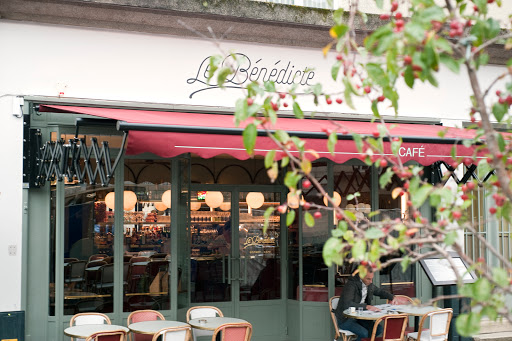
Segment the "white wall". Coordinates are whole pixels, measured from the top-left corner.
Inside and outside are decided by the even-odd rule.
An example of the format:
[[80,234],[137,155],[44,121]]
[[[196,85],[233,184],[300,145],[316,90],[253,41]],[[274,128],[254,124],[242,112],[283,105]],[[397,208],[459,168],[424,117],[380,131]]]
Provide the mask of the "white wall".
[[[22,189],[23,119],[14,116],[13,114],[20,114],[19,107],[15,108],[11,96],[2,96],[0,100],[0,144],[1,148],[0,157],[0,216],[3,220],[0,224],[0,272],[2,276],[0,283],[0,311],[16,311],[21,309],[21,260],[22,228]],[[9,246],[14,246],[16,253],[13,257],[9,255]]]
[[[190,94],[207,86],[198,82],[186,81],[196,77],[200,65],[209,55],[221,53],[219,47],[207,41],[153,35],[23,23],[0,20],[0,44],[3,48],[0,58],[0,140],[2,147],[2,166],[0,170],[0,207],[2,219],[0,226],[0,262],[3,274],[9,273],[0,284],[0,310],[17,310],[20,306],[22,195],[22,120],[13,116],[12,97],[5,94],[47,96],[58,96],[61,91],[61,97],[173,104],[234,107],[235,99],[242,95],[239,89],[229,90],[212,89],[196,93],[191,99]],[[421,86],[414,91],[404,90],[400,104],[401,114],[411,117],[433,117],[442,119],[447,124],[454,125],[467,115],[470,106],[468,98],[469,90],[466,76],[444,73],[439,76],[440,88]],[[315,68],[315,81],[327,84],[327,88],[334,92],[340,89],[331,81],[330,68],[335,59],[332,53],[325,60],[320,50],[222,42],[220,48],[224,51],[234,51],[243,53],[251,59],[251,65],[282,68],[289,64],[296,69]],[[489,84],[504,68],[491,66],[482,69],[482,84]],[[345,105],[327,105],[322,101],[319,111],[346,113],[354,112]],[[358,113],[371,114],[370,108],[367,102],[358,101]],[[310,97],[301,100],[304,110],[315,110]],[[8,256],[8,245],[17,245],[17,256]]]

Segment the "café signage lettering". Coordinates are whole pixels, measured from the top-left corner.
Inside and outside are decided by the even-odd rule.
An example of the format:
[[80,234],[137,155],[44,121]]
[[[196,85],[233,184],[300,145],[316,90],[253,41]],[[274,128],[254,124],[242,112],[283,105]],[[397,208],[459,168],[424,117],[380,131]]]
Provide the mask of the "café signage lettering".
[[278,236],[277,232],[275,236],[270,236],[266,234],[264,237],[259,236],[255,236],[247,237],[245,242],[244,244],[244,248],[246,248],[250,246],[275,246],[276,244],[276,239]]
[[[233,74],[229,75],[224,84],[225,88],[245,88],[246,84],[255,81],[262,83],[266,81],[273,81],[277,84],[290,85],[311,86],[315,73],[309,66],[299,66],[290,61],[277,60],[273,61],[266,61],[261,58],[255,61],[251,60],[247,55],[240,53],[236,53],[226,57],[221,63],[220,68],[225,67],[233,67],[235,70]],[[191,93],[188,97],[191,98],[198,92],[219,88],[214,76],[208,84],[208,78],[210,67],[210,56],[204,59],[200,64],[194,78],[187,79],[188,84],[200,83],[203,87]]]
[[399,156],[402,157],[425,157],[425,148],[423,147],[411,147],[407,148],[405,147],[401,147],[399,150]]

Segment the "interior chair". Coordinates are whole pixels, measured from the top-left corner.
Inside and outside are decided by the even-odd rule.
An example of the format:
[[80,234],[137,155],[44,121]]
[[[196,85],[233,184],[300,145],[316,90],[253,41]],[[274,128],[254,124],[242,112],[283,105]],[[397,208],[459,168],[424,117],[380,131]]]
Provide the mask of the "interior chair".
[[167,257],[167,253],[156,253],[151,255],[148,257],[151,259],[165,259]]
[[99,270],[99,274],[97,280],[95,284],[96,289],[98,293],[102,293],[109,290],[112,290],[114,286],[114,264],[106,264],[101,266]]
[[88,337],[85,341],[124,341],[126,340],[127,332],[123,330],[115,330],[113,331],[101,331],[93,334]]
[[[376,320],[374,326],[371,337],[367,338],[362,338],[362,341],[401,341],[404,339],[405,331],[409,316],[406,314],[392,314],[383,316]],[[377,337],[377,331],[378,325],[383,321],[383,331],[381,337]]]
[[[130,314],[127,319],[127,324],[129,325],[133,323],[141,322],[146,321],[165,320],[165,318],[160,312],[153,310],[138,310],[131,313]],[[151,341],[154,337],[151,335],[141,334],[135,333],[131,333],[130,336],[132,341]]]
[[[191,333],[191,326],[183,326],[181,327],[174,327],[164,328],[159,331],[152,336],[152,341],[162,340],[160,341],[189,341]],[[161,336],[161,339],[158,338]]]
[[335,331],[335,340],[349,341],[357,338],[357,335],[347,330],[343,330],[338,327],[338,325],[336,317],[334,313],[334,311],[337,307],[339,302],[339,296],[334,296],[329,299],[329,308],[334,327]]
[[[453,309],[447,308],[428,313],[422,316],[421,320],[420,320],[418,332],[410,333],[407,334],[407,341],[444,341],[448,340],[449,329],[451,320],[453,315]],[[430,324],[430,329],[424,329],[424,324],[429,320]]]
[[217,341],[217,334],[221,333],[220,341],[250,341],[252,334],[252,325],[246,321],[242,323],[229,323],[223,324],[215,329],[212,337],[212,341]]
[[95,287],[95,285],[99,276],[99,269],[97,270],[86,270],[92,268],[101,267],[103,265],[107,264],[105,261],[101,260],[96,260],[88,263],[87,262],[85,273],[85,281],[87,290],[90,290]]
[[66,267],[64,272],[66,274],[64,282],[69,285],[67,287],[74,288],[77,284],[82,285],[85,281],[85,275],[86,261],[71,261]]
[[[108,316],[104,314],[100,313],[79,313],[74,315],[73,315],[70,320],[70,326],[84,325],[91,324],[111,324],[111,322]],[[74,340],[78,341],[79,340],[85,340],[83,339],[77,339],[71,338],[72,341]]]
[[[196,306],[189,308],[186,315],[187,323],[192,319],[200,318],[205,317],[214,317],[218,316],[222,317],[224,316],[221,310],[216,307],[212,306]],[[202,330],[194,328],[192,331],[192,333],[194,340],[201,336],[208,336],[213,335],[213,332],[208,330]]]

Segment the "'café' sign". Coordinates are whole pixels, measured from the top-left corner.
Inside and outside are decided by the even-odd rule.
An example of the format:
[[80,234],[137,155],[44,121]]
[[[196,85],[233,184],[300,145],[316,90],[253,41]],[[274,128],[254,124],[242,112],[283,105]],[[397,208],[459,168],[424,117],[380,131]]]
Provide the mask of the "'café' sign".
[[[277,84],[281,84],[289,86],[295,84],[301,86],[311,86],[315,73],[311,67],[295,65],[292,61],[284,61],[280,60],[270,61],[266,61],[261,58],[255,61],[251,60],[247,55],[240,53],[235,53],[226,57],[221,63],[220,68],[225,67],[231,67],[235,70],[234,73],[229,75],[224,84],[225,88],[245,88],[246,84],[255,81],[262,83],[268,81],[273,81]],[[208,76],[210,68],[210,55],[201,62],[194,78],[187,79],[188,84],[200,83],[202,87],[190,93],[189,98],[192,98],[197,92],[219,88],[214,76],[208,84]]]

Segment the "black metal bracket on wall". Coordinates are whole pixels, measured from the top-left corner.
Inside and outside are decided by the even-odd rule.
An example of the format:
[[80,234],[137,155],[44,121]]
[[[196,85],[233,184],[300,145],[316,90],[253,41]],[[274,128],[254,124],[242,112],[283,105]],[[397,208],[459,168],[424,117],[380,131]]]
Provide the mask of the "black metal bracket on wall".
[[472,177],[480,184],[487,181],[495,172],[494,170],[490,171],[483,179],[480,179],[476,173],[477,166],[473,164],[465,167],[465,172],[462,178],[460,180],[455,173],[455,169],[450,165],[443,161],[439,161],[425,168],[430,170],[430,172],[426,172],[427,178],[431,184],[445,183],[449,178],[444,179],[443,172],[441,166],[443,166],[450,172],[449,177],[453,178],[456,183],[458,184],[462,183],[463,184],[467,183]]
[[24,175],[28,175],[29,187],[41,187],[48,181],[62,181],[66,178],[70,182],[76,180],[80,183],[85,183],[86,179],[90,185],[97,185],[99,177],[99,183],[103,186],[108,186],[114,175],[115,170],[119,163],[123,153],[127,138],[129,132],[124,132],[120,152],[112,164],[108,142],[104,141],[100,147],[96,138],[91,138],[91,145],[89,148],[84,138],[76,138],[71,139],[66,143],[63,139],[56,141],[47,141],[43,145],[41,131],[38,129],[30,129],[30,140],[24,142],[30,145],[27,166],[28,172],[24,170]]

